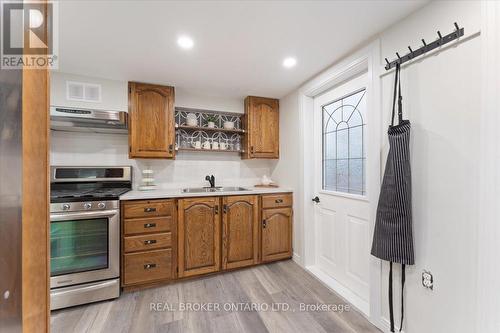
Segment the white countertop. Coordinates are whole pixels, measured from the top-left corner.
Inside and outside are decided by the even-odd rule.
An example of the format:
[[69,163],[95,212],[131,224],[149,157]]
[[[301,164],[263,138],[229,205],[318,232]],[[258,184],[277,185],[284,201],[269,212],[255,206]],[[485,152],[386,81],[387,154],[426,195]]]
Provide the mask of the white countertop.
[[130,200],[151,199],[170,198],[193,197],[221,196],[236,195],[268,194],[279,193],[294,192],[290,189],[281,187],[275,188],[257,188],[252,186],[248,187],[242,186],[249,190],[243,191],[226,191],[194,193],[183,193],[181,189],[159,189],[147,191],[132,190],[120,196],[120,200]]

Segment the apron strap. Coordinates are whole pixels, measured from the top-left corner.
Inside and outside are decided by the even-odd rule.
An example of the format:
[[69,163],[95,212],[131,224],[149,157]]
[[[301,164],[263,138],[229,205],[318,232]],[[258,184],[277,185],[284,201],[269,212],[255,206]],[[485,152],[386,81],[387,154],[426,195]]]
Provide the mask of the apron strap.
[[393,303],[393,282],[392,284],[393,276],[393,264],[394,263],[390,262],[389,281],[389,288],[388,286],[389,294],[389,304],[390,324],[390,331],[395,333],[394,328],[394,322]]
[[398,97],[398,117],[399,123],[401,123],[403,114],[402,111],[402,100],[401,87],[400,68],[400,64],[397,64],[396,67],[395,74],[395,78],[393,96],[393,105],[392,109],[391,126],[394,126],[394,122],[396,103],[396,97]]
[[401,332],[402,331],[404,315],[404,294],[405,276],[405,264],[402,264],[401,287],[401,318],[400,327],[399,331]]
[[401,124],[403,120],[403,115],[402,102],[401,83],[401,75],[400,70],[401,72],[400,66],[398,69],[399,73],[398,88],[398,116],[399,124]]

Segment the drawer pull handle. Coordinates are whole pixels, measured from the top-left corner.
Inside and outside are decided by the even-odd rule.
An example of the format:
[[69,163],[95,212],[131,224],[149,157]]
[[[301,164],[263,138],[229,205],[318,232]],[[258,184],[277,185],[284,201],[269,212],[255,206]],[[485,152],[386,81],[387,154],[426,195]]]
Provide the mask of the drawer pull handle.
[[144,212],[148,212],[146,213],[152,212],[156,212],[156,208],[152,207],[146,207],[148,208],[144,208]]
[[262,224],[264,229],[265,228],[267,227],[267,223],[266,219],[263,219]]
[[283,203],[283,199],[277,199],[276,198],[275,203],[279,204],[277,203]]
[[156,227],[156,223],[146,223],[145,225],[144,223],[144,228],[151,228]]
[[144,243],[146,245],[154,244],[157,243],[157,240],[145,240]]
[[145,264],[144,267],[145,270],[152,269],[152,268],[156,268],[156,264]]

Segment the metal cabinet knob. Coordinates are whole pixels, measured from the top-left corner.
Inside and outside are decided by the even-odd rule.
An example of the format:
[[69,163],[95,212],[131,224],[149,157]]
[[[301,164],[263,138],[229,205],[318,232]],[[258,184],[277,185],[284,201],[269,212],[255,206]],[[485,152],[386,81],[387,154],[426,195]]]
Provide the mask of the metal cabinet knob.
[[155,240],[148,240],[144,241],[145,246],[146,245],[149,245],[157,243],[157,241]]
[[314,202],[317,203],[321,202],[320,201],[320,200],[318,196],[317,196],[311,200]]
[[156,223],[146,223],[145,225],[144,223],[144,228],[149,228],[156,227]]
[[145,264],[144,267],[145,270],[152,269],[152,268],[156,268],[156,264]]

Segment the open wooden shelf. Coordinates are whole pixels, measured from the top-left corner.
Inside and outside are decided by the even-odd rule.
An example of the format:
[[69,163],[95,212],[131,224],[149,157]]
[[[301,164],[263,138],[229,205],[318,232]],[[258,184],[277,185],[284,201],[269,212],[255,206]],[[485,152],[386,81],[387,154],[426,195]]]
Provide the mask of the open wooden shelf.
[[233,153],[240,153],[244,151],[242,150],[228,150],[230,149],[223,150],[219,149],[217,150],[209,149],[205,149],[199,148],[201,149],[193,148],[177,148],[176,151],[188,151],[205,152],[224,153],[228,152]]
[[196,126],[176,125],[176,129],[193,130],[205,131],[216,132],[235,133],[243,133],[246,132],[242,129],[238,129],[234,128],[235,129],[215,128],[206,127]]

